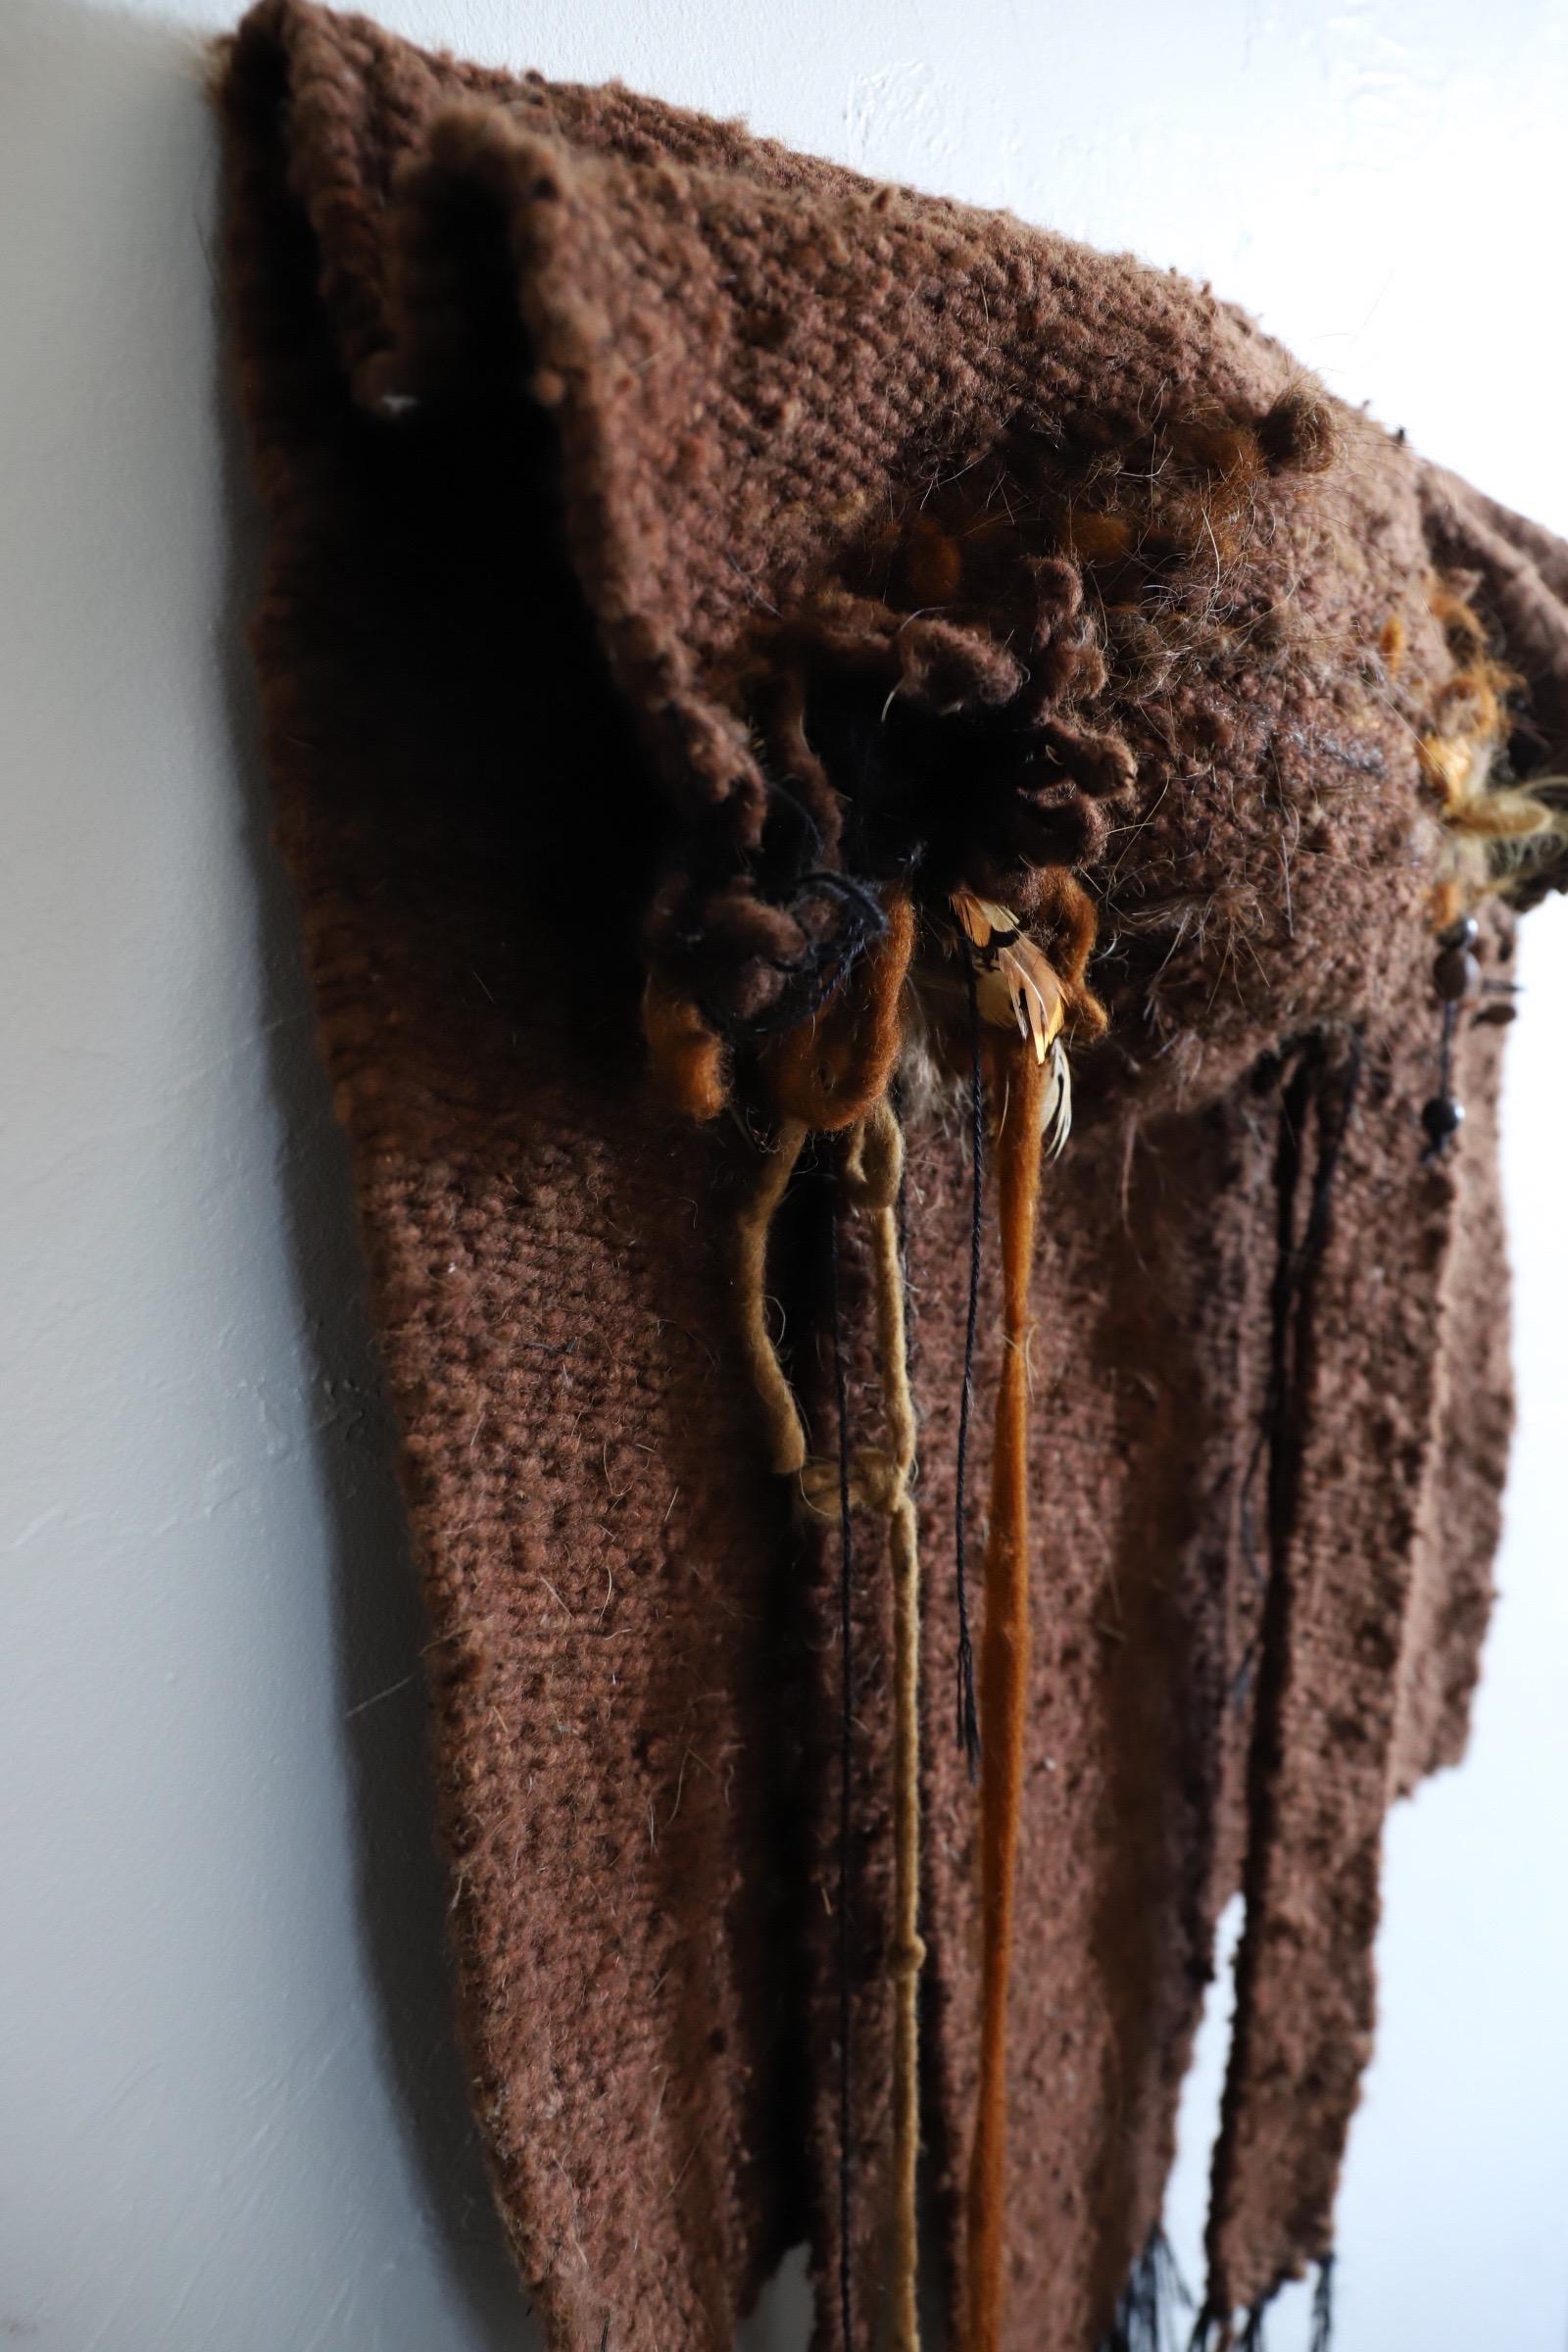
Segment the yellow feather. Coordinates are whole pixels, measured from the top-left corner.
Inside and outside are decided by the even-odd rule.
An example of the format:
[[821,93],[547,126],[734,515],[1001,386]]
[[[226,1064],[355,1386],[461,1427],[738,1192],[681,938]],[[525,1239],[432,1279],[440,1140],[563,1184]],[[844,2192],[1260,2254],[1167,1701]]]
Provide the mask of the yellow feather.
[[1042,1091],[1041,1119],[1042,1143],[1053,1161],[1061,1154],[1070,1134],[1072,1115],[1071,1075],[1069,1057],[1058,1040],[1052,1047],[1053,1065],[1050,1077]]
[[1013,946],[998,950],[999,968],[1007,985],[1010,1002],[1021,1035],[1033,1043],[1037,1062],[1044,1063],[1049,1049],[1061,1029],[1065,1016],[1065,1002],[1061,985],[1045,956],[1021,935]]
[[1070,1065],[1061,1038],[1066,1012],[1065,990],[1046,956],[1022,931],[1016,919],[1006,908],[964,890],[952,894],[953,911],[965,938],[976,953],[976,1003],[982,1018],[995,1027],[1016,1026],[1023,1041],[1032,1045],[1038,1064],[1052,1063],[1041,1097],[1041,1133],[1043,1145],[1053,1159],[1061,1152],[1070,1132],[1072,1109]]
[[994,944],[1010,944],[1019,929],[1016,918],[1005,908],[965,890],[953,893],[951,903],[960,926],[972,945],[983,953],[990,951]]
[[982,1018],[989,1026],[1006,1028],[1012,1026],[1016,1016],[1012,994],[1007,977],[999,965],[982,966],[975,973],[977,1005]]

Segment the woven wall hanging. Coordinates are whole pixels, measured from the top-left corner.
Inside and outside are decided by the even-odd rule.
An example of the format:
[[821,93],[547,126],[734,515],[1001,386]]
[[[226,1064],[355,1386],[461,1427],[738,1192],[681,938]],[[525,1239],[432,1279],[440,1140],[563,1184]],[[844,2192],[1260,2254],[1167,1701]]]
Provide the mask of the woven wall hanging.
[[1390,1800],[1460,1751],[1485,1619],[1510,1412],[1494,1110],[1517,911],[1564,875],[1556,770],[1568,736],[1568,552],[1339,403],[1208,289],[991,216],[872,182],[645,98],[474,70],[294,0],[263,0],[221,56],[242,389],[270,545],[256,641],[281,831],[357,1192],[428,1602],[438,1767],[466,2048],[501,2211],[560,2352],[720,2352],[788,2245],[810,2240],[822,2352],[917,2341],[917,2270],[929,2335],[979,2352],[1154,2346],[1165,2275],[1154,2229],[1219,1908],[1239,1886],[1248,1911],[1196,2343],[1239,2342],[1282,2282],[1331,2256],[1333,2191],[1371,2031],[1380,1838]]

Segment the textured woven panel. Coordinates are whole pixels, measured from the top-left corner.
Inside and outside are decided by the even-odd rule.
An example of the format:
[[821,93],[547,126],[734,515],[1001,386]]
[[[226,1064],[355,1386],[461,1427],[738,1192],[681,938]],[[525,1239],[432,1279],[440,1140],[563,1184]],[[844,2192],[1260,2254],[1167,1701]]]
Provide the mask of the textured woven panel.
[[[270,543],[256,638],[280,828],[345,1128],[430,1609],[435,1726],[465,2037],[501,2205],[558,2346],[721,2346],[791,2238],[808,2231],[818,2279],[838,2272],[834,1563],[767,1477],[733,1320],[727,1238],[756,1155],[743,1133],[672,1119],[646,1083],[636,1022],[645,968],[686,992],[735,1055],[822,993],[860,891],[968,881],[1023,904],[1071,873],[1096,908],[1106,1041],[1081,1056],[1079,1133],[1048,1183],[1034,1302],[1034,1648],[1012,2024],[1010,2342],[1088,2352],[1156,2214],[1217,1908],[1245,1877],[1251,1922],[1211,2247],[1219,2301],[1249,2305],[1328,2246],[1334,2182],[1371,2028],[1379,1835],[1390,1793],[1459,1751],[1486,1603],[1509,1412],[1493,1110],[1499,1028],[1462,1028],[1463,1152],[1424,1166],[1417,1114],[1437,1066],[1430,903],[1446,841],[1432,773],[1466,658],[1442,599],[1473,609],[1519,676],[1507,751],[1520,772],[1562,756],[1568,556],[1327,397],[1243,316],[1178,277],[842,172],[622,91],[566,89],[428,58],[359,21],[263,0],[222,67],[243,394]],[[952,1517],[970,1200],[960,1129],[940,1092],[906,1111],[925,1592],[925,2100],[936,2292],[955,2296],[975,2062],[975,1801],[953,1737]],[[888,1578],[869,1522],[858,1587],[853,1992],[858,2294],[874,2306],[889,2086]],[[1298,1244],[1327,1110],[1302,1132],[1297,1226],[1281,1226],[1283,1082],[1298,1045],[1355,1034],[1362,1066],[1296,1391],[1305,1405],[1291,1527],[1261,1558],[1253,1459],[1268,1401],[1278,1257]],[[812,1152],[780,1224],[772,1288],[816,1445],[833,1443],[821,1340],[829,1154]],[[875,1411],[862,1265],[845,1266],[854,1415]],[[987,1269],[980,1384],[999,1362],[995,1269]],[[1488,906],[1487,967],[1506,969],[1513,918]]]

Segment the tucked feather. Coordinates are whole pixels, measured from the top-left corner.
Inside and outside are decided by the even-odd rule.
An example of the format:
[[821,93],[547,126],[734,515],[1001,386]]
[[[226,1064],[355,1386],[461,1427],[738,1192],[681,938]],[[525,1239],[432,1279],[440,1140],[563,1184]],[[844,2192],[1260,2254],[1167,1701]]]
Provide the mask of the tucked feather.
[[1064,1024],[1066,1006],[1062,985],[1043,952],[1022,933],[1016,919],[1008,910],[963,890],[953,895],[952,904],[958,925],[979,958],[978,989],[981,1013],[988,1022],[1004,1028],[1015,1022],[1021,1036],[1033,1045],[1037,1062],[1044,1064]]
[[1044,1147],[1052,1160],[1059,1156],[1069,1138],[1072,1119],[1072,1094],[1070,1060],[1059,1040],[1052,1044],[1052,1067],[1042,1094],[1041,1110],[1041,1130]]

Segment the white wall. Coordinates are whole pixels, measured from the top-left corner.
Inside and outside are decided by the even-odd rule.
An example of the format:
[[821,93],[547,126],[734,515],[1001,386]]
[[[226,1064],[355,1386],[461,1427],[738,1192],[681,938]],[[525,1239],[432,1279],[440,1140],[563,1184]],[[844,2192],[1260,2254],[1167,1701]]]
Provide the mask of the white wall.
[[[219,363],[210,261],[215,170],[192,35],[223,21],[219,0],[115,16],[61,0],[9,0],[0,18],[0,735],[7,839],[0,883],[0,1287],[7,1300],[0,1521],[0,2333],[57,2352],[489,2352],[528,2340],[480,2183],[444,2020],[439,1906],[417,1753],[416,1624],[354,1286],[342,1164],[313,1058],[284,898],[270,852],[238,630],[252,537]],[[1096,12],[1054,0],[383,0],[376,13],[426,39],[580,77],[615,74],[841,157],[1180,265],[1250,303],[1315,367],[1491,489],[1567,529],[1558,141],[1568,111],[1568,16],[1526,0],[1131,0]],[[1568,1010],[1568,909],[1532,922],[1507,1130],[1524,1408],[1497,1621],[1472,1765],[1426,1791],[1393,1829],[1382,2043],[1344,2193],[1341,2352],[1562,2352],[1568,2307],[1562,1792],[1568,1788],[1568,1624],[1556,1541],[1568,1433],[1558,1028]],[[1204,2036],[1171,2217],[1191,2246],[1220,2046]],[[754,2338],[781,2352],[802,2340],[798,2284]]]

